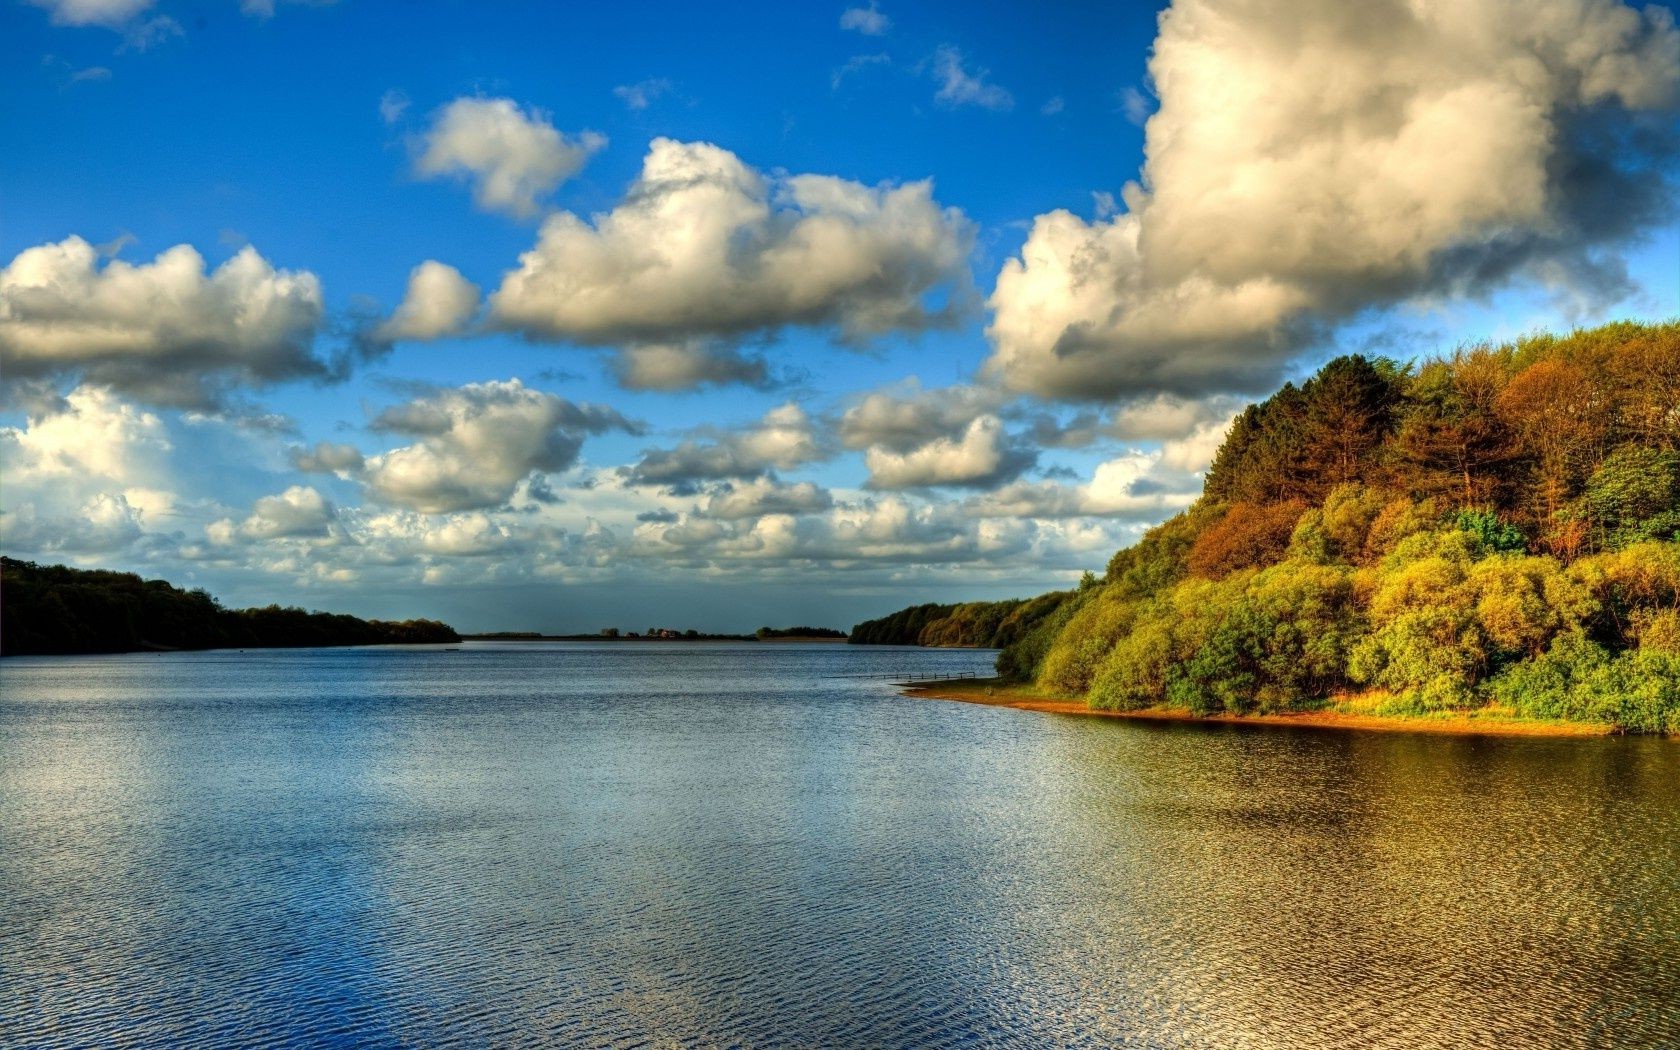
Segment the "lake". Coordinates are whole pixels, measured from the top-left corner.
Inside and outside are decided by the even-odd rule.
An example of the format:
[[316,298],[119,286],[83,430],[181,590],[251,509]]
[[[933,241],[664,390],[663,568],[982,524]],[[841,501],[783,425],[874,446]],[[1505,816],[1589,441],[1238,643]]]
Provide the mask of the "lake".
[[0,1042],[10,1046],[435,1045],[1487,1047],[1680,1044],[1680,744],[1664,740],[1453,737],[1091,719],[905,698],[870,674],[987,671],[991,652],[808,645],[467,643],[461,647],[147,654],[0,661]]

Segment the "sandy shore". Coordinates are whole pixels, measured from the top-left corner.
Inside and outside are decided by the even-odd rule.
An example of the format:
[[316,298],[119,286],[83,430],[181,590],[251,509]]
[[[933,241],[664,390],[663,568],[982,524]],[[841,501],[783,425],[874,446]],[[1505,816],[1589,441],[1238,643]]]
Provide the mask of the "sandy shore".
[[1576,737],[1609,735],[1614,728],[1604,724],[1519,719],[1493,714],[1430,716],[1386,716],[1333,707],[1319,711],[1273,714],[1199,716],[1184,710],[1158,708],[1134,711],[1112,711],[1089,708],[1082,701],[1034,695],[1026,687],[989,680],[965,680],[915,684],[903,687],[904,695],[1057,714],[1093,717],[1302,727],[1320,729],[1415,732],[1460,735],[1470,734],[1511,736]]

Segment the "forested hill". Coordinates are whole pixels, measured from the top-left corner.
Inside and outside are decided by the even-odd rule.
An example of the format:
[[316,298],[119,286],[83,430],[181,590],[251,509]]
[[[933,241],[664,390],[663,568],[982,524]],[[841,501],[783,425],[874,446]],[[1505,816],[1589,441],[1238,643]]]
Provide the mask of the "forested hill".
[[1387,715],[1490,708],[1513,715],[1605,722],[1630,730],[1680,732],[1680,322],[1655,325],[1621,323],[1562,336],[1543,335],[1408,364],[1353,356],[1337,358],[1300,386],[1289,385],[1235,419],[1195,504],[1113,557],[1100,581],[1077,592],[1001,655],[999,672],[1108,709],[1162,707],[1239,713],[1309,707],[1340,696]]
[[225,609],[204,590],[183,591],[161,580],[144,580],[133,574],[52,566],[6,558],[0,560],[0,655],[88,653],[164,649],[248,648],[460,641],[458,634],[446,624],[428,620],[389,622],[275,606],[238,610]]

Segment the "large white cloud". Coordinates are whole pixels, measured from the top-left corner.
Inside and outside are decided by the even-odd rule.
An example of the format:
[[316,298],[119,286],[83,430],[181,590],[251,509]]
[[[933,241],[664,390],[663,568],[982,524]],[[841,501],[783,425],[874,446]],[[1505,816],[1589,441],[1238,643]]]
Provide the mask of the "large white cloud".
[[413,443],[366,459],[361,475],[370,495],[382,502],[431,514],[496,506],[507,502],[519,484],[535,472],[553,473],[574,465],[586,436],[615,429],[632,430],[634,426],[616,411],[600,406],[574,403],[549,393],[531,389],[516,380],[477,383],[424,396],[380,414],[374,421],[374,428],[415,438]]
[[74,237],[24,250],[0,272],[0,362],[11,379],[80,373],[86,379],[156,403],[186,405],[207,403],[221,386],[232,383],[265,383],[329,373],[328,365],[314,355],[313,344],[325,316],[320,281],[310,272],[278,270],[249,246],[208,273],[204,258],[189,245],[178,245],[139,265],[113,259],[101,266],[97,249],[82,238]]
[[886,388],[870,391],[847,407],[840,418],[838,432],[842,445],[856,450],[878,445],[894,452],[906,452],[940,438],[959,437],[975,419],[998,410],[1007,398],[997,389],[978,386],[956,386],[941,388],[924,388],[913,379]]
[[828,510],[833,504],[831,493],[811,482],[784,484],[770,477],[763,477],[732,485],[711,495],[701,511],[705,517],[724,520],[740,520],[774,514],[792,515],[809,514]]
[[1162,16],[1150,69],[1161,107],[1147,122],[1143,182],[1125,187],[1126,211],[1107,221],[1087,222],[1064,210],[1038,216],[1019,257],[1005,263],[992,296],[990,374],[1017,390],[1071,399],[1164,390],[1182,393],[1265,385],[1313,332],[1365,308],[1422,292],[1480,290],[1556,261],[1611,298],[1628,290],[1616,262],[1593,254],[1666,214],[1670,188],[1664,167],[1621,130],[1632,115],[1670,108],[1680,76],[1680,36],[1661,7],[1638,12],[1614,0],[1454,0],[1447,2],[1304,0],[1177,0]]
[[708,440],[686,440],[671,449],[648,449],[633,467],[625,468],[625,476],[632,485],[665,485],[681,492],[701,481],[755,478],[775,469],[790,469],[827,457],[809,416],[799,405],[790,402],[773,409],[751,426],[724,432]]
[[478,286],[467,280],[453,266],[427,259],[411,272],[403,300],[391,316],[375,332],[381,338],[391,340],[429,340],[457,334],[462,331],[478,309],[480,294]]
[[870,448],[864,455],[869,472],[868,487],[878,489],[900,489],[936,486],[989,487],[1011,480],[1036,463],[1036,454],[1012,441],[1000,419],[992,415],[983,415],[970,422],[959,437],[942,437],[902,452],[879,446]]
[[706,385],[742,385],[763,388],[771,385],[769,366],[761,357],[744,354],[735,347],[695,340],[683,342],[632,344],[620,349],[614,358],[613,369],[619,384],[627,389],[672,391],[687,390]]
[[837,325],[843,338],[861,340],[893,330],[916,330],[947,322],[967,310],[970,294],[968,265],[974,228],[961,214],[934,201],[930,182],[874,187],[823,175],[765,176],[718,146],[654,139],[636,182],[615,209],[588,220],[565,211],[545,220],[538,241],[490,298],[490,323],[528,336],[596,345],[675,342],[702,337],[737,337],[797,325]]
[[511,99],[459,98],[440,109],[426,134],[414,162],[416,172],[424,176],[460,176],[471,180],[477,205],[525,219],[541,212],[541,200],[578,171],[607,141],[601,134],[585,131],[573,139],[561,133],[538,111],[527,112]]

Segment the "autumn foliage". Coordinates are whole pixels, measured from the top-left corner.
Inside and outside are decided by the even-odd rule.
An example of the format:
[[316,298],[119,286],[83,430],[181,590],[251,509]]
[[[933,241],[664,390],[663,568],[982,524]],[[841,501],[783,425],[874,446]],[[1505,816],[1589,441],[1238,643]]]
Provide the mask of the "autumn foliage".
[[1514,715],[1592,720],[1629,730],[1680,732],[1680,324],[1621,323],[1563,336],[1539,335],[1509,345],[1472,347],[1418,363],[1341,356],[1299,386],[1291,384],[1237,416],[1207,474],[1202,499],[1113,558],[1100,584],[1075,592],[999,658],[1000,671],[1109,708],[1171,707],[1232,712],[1312,707],[1339,693],[1363,690],[1385,698],[1385,709],[1412,714],[1493,706]]

